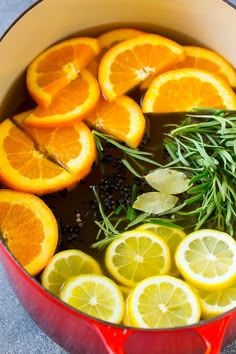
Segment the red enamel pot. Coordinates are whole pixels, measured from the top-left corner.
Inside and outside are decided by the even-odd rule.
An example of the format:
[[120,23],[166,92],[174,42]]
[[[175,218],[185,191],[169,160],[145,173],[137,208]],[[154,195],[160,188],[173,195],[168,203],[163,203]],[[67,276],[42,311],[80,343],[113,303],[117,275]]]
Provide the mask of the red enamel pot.
[[[197,43],[212,49],[220,53],[236,66],[235,46],[236,22],[236,11],[230,1],[216,0],[165,0],[42,0],[25,12],[3,37],[0,44],[1,79],[0,84],[0,115],[1,119],[9,116],[22,101],[24,93],[24,71],[31,60],[40,52],[53,43],[78,32],[91,33],[90,29],[105,28],[111,28],[115,25],[145,28],[171,37],[176,40],[184,39],[185,43]],[[20,302],[32,318],[44,332],[70,353],[96,354],[115,353],[137,354],[141,353],[156,354],[216,354],[236,337],[236,310],[232,310],[211,320],[201,322],[195,325],[173,329],[148,330],[111,325],[88,316],[68,306],[43,289],[41,285],[24,270],[0,241],[0,261],[4,267],[10,282]]]

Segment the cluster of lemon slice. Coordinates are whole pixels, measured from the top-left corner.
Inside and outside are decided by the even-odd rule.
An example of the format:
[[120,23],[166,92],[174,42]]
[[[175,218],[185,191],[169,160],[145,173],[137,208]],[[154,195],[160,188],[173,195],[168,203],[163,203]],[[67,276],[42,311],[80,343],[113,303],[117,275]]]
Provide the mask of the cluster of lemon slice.
[[122,323],[127,326],[146,328],[172,328],[196,323],[201,319],[212,317],[222,313],[236,306],[235,290],[236,286],[236,241],[227,234],[216,230],[204,229],[186,235],[182,230],[154,224],[144,224],[137,228],[123,233],[109,244],[105,252],[105,268],[103,273],[101,267],[92,257],[79,250],[70,250],[61,252],[54,256],[44,271],[42,277],[43,286],[67,303],[85,313],[112,323]]

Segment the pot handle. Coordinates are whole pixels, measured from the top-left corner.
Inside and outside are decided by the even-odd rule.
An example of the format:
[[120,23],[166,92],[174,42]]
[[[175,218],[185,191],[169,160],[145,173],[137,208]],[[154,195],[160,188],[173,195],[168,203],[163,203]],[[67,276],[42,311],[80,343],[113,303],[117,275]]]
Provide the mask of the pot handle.
[[[230,315],[222,317],[213,322],[208,324],[204,324],[201,326],[194,328],[194,331],[201,337],[204,342],[206,349],[204,354],[220,354],[225,331],[231,317]],[[118,328],[101,323],[97,322],[94,326],[99,334],[107,350],[107,354],[125,354],[125,343],[130,334],[134,333],[133,330],[125,329],[117,327]]]
[[220,354],[225,332],[227,328],[227,326],[231,317],[232,316],[228,315],[215,321],[214,322],[207,325],[206,324],[197,328],[193,329],[201,336],[205,344],[206,348],[204,354]]
[[107,350],[107,354],[125,354],[125,350],[124,349],[126,340],[131,333],[132,332],[128,329],[110,326],[102,323],[97,323],[94,325]]

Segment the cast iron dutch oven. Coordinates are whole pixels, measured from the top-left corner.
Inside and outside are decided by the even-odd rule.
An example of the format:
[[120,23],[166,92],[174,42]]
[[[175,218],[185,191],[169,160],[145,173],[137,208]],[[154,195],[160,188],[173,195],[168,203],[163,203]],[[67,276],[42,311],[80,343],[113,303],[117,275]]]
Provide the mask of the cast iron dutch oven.
[[[233,4],[229,1],[217,0],[58,0],[43,0],[38,2],[21,16],[9,29],[4,35],[0,44],[0,114],[1,120],[10,115],[23,99],[23,74],[27,66],[36,55],[52,44],[77,32],[91,28],[115,24],[122,26],[155,28],[164,34],[171,34],[173,39],[180,37],[186,38],[192,43],[198,43],[219,52],[236,67],[236,47],[235,43],[236,27],[236,11]],[[24,270],[0,241],[0,261],[4,267],[10,282],[20,302],[38,326],[56,342],[71,353],[86,354],[91,353],[95,354],[116,353],[139,354],[143,353],[154,354],[216,354],[236,336],[236,309],[207,321],[202,321],[195,325],[173,329],[150,330],[127,328],[120,325],[112,325],[90,317],[68,306],[43,289],[41,285]]]

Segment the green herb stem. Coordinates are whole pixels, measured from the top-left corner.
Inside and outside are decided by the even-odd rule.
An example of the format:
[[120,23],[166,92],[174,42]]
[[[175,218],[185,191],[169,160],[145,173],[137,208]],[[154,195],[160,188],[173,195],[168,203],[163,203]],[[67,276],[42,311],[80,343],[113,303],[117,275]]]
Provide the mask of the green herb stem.
[[[118,149],[122,152],[123,152],[125,159],[122,160],[123,164],[129,169],[131,173],[138,177],[142,177],[135,169],[127,160],[128,157],[133,163],[135,163],[142,172],[145,173],[145,169],[143,165],[143,163],[145,163],[161,167],[162,165],[152,158],[153,154],[145,151],[141,151],[137,149],[133,149],[126,146],[120,143],[113,139],[110,135],[104,134],[95,130],[92,131],[92,132],[99,154],[100,157],[103,157],[103,153],[104,149],[102,143],[103,142],[109,143]],[[138,162],[139,160],[141,163],[140,165]]]

